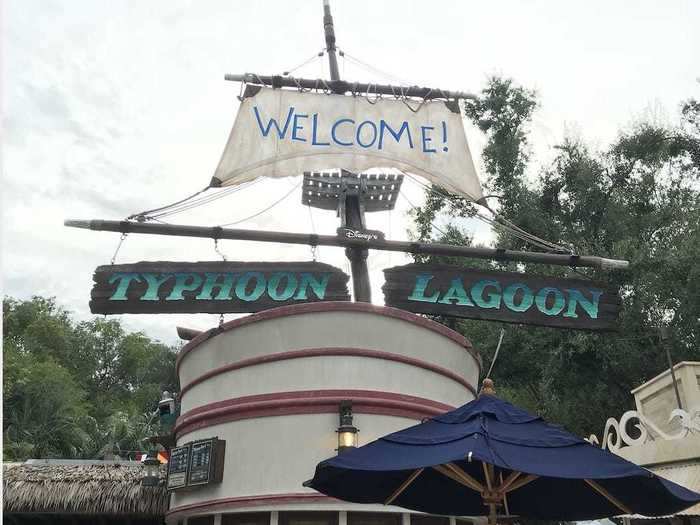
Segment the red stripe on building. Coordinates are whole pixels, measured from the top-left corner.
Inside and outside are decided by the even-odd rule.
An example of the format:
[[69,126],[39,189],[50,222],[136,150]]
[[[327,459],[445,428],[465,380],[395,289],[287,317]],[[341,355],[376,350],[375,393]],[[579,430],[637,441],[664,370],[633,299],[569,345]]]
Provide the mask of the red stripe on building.
[[189,411],[178,418],[174,430],[178,438],[195,430],[227,422],[253,418],[316,413],[337,413],[339,403],[344,400],[352,400],[354,413],[359,413],[389,415],[419,420],[437,415],[453,409],[453,406],[424,398],[388,392],[363,390],[311,390],[305,391],[286,392],[254,395],[224,400],[200,406]]
[[273,354],[269,354],[246,359],[216,368],[194,379],[182,387],[179,395],[181,401],[187,391],[196,385],[211,378],[224,373],[248,367],[291,359],[315,357],[336,356],[364,357],[399,362],[434,372],[450,379],[463,386],[476,396],[476,388],[462,377],[448,369],[422,360],[393,353],[367,349],[330,347],[332,348],[315,348],[282,352]]
[[481,372],[481,358],[466,338],[457,332],[424,317],[395,308],[375,305],[367,303],[343,301],[330,301],[326,302],[309,303],[287,306],[266,310],[227,322],[219,327],[203,332],[193,339],[180,350],[176,363],[176,369],[179,375],[179,369],[183,360],[187,354],[197,348],[200,344],[217,335],[252,323],[295,315],[312,313],[339,312],[337,311],[371,313],[402,320],[431,330],[450,339],[464,348],[475,360]]

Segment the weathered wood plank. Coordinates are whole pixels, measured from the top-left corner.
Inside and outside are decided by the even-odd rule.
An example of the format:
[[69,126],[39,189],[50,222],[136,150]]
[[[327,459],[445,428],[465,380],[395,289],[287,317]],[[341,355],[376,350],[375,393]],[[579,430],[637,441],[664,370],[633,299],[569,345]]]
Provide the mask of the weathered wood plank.
[[478,270],[456,266],[412,264],[386,269],[384,286],[385,304],[418,313],[564,328],[603,331],[615,330],[622,301],[616,291],[605,284],[581,279],[572,279],[507,272]]
[[242,262],[224,261],[202,262],[177,262],[159,261],[117,265],[99,266],[93,276],[94,284],[91,294],[90,308],[92,313],[105,314],[130,313],[248,313],[291,304],[322,301],[346,301],[350,299],[347,286],[349,277],[339,269],[326,264],[315,262]]

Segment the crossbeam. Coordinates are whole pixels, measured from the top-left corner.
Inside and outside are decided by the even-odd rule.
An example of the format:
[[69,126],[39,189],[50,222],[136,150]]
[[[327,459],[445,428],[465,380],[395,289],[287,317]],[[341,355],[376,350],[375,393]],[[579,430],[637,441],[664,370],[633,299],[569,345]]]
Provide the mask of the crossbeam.
[[249,84],[279,88],[284,87],[310,89],[325,89],[337,94],[367,94],[373,96],[377,94],[420,98],[429,100],[436,99],[468,99],[477,100],[477,95],[460,91],[453,91],[436,88],[413,86],[409,87],[394,85],[354,82],[339,80],[328,80],[300,78],[276,75],[260,75],[253,73],[243,74],[226,74],[224,78],[229,81],[244,82]]
[[627,268],[630,262],[623,260],[609,259],[597,256],[583,256],[522,251],[453,245],[441,243],[430,243],[376,239],[368,240],[329,235],[238,229],[170,224],[158,224],[127,221],[99,220],[65,220],[64,226],[100,231],[136,234],[143,234],[268,242],[317,246],[332,246],[350,248],[361,248],[419,254],[462,257],[466,258],[535,263],[575,267],[591,267],[606,270]]

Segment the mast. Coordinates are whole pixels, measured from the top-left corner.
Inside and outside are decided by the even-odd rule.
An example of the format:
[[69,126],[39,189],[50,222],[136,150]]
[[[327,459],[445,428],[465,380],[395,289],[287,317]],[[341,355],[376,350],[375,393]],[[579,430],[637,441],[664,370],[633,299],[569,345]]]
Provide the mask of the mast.
[[[347,247],[345,251],[351,265],[354,299],[358,302],[371,302],[371,290],[367,262],[368,252],[367,248]],[[342,226],[358,230],[365,229],[364,210],[362,204],[362,184],[355,190],[346,188],[340,198],[344,201],[339,203]],[[331,77],[331,81],[339,81],[340,79],[336,54],[335,36],[333,20],[331,13],[329,0],[323,0],[324,16],[323,20],[325,39]]]

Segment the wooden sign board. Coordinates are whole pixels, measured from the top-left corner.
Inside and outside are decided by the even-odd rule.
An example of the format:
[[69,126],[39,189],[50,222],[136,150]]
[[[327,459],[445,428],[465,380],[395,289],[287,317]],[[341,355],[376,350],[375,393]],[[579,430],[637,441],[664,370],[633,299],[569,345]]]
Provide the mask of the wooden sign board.
[[318,262],[239,262],[215,261],[211,262],[142,262],[130,264],[99,266],[94,273],[90,305],[91,312],[97,314],[144,313],[249,313],[286,305],[323,301],[346,301],[350,299],[347,284],[349,277],[338,268]]
[[190,462],[190,453],[191,447],[189,443],[183,446],[173,448],[170,453],[170,457],[168,462],[166,486],[168,491],[181,489],[186,487]]
[[386,305],[418,313],[575,329],[604,331],[615,330],[621,302],[616,290],[611,290],[603,284],[581,279],[571,279],[529,275],[518,273],[480,270],[446,265],[429,265],[411,264],[384,270],[385,276],[384,292]]

